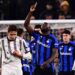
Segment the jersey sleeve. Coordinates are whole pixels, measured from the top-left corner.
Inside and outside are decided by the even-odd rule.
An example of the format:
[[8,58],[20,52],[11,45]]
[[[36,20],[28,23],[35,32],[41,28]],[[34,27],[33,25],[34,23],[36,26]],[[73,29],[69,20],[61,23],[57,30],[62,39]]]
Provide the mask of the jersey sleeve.
[[28,41],[27,43],[24,39],[23,41],[23,45],[26,53],[30,52],[30,49],[28,44],[30,43]]
[[30,35],[34,37],[36,40],[38,38],[39,32],[35,31],[30,34]]
[[53,48],[57,48],[58,50],[58,39],[53,35],[52,34],[53,40]]
[[30,49],[26,41],[24,40],[23,40],[24,52],[22,53],[23,55],[23,59],[30,59],[31,61],[32,57],[32,54],[30,53]]

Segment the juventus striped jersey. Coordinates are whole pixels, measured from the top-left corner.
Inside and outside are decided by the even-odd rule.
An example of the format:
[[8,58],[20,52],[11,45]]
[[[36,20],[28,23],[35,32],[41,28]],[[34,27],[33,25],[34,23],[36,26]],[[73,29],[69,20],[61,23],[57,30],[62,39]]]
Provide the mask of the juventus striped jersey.
[[19,65],[20,67],[21,63],[21,60],[17,57],[13,56],[11,53],[16,50],[17,50],[23,54],[23,55],[28,52],[30,51],[30,50],[25,41],[26,40],[24,40],[19,37],[15,37],[17,38],[13,41],[9,41],[7,37],[3,38],[0,40],[0,46],[2,49],[2,64],[5,64],[12,63],[16,66],[17,65],[18,66]]

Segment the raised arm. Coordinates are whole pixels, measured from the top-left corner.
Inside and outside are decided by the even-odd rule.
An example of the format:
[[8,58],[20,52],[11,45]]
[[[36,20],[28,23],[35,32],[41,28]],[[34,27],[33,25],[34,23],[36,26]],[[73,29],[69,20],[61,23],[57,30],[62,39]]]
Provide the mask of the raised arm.
[[30,23],[30,19],[33,13],[34,12],[37,5],[37,1],[35,4],[30,7],[30,10],[25,20],[24,25],[24,26],[29,33],[30,31],[30,33],[34,31],[34,29],[35,28],[31,27]]

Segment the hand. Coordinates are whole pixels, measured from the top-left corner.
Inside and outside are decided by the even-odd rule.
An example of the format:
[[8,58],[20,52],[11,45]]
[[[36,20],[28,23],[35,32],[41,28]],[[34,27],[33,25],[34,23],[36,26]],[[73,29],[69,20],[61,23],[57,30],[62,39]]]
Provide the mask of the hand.
[[41,66],[41,70],[42,69],[46,68],[49,64],[48,62],[44,62]]
[[18,57],[22,57],[22,55],[20,51],[16,50],[11,54]]
[[37,1],[35,4],[30,7],[30,12],[34,12],[37,5]]

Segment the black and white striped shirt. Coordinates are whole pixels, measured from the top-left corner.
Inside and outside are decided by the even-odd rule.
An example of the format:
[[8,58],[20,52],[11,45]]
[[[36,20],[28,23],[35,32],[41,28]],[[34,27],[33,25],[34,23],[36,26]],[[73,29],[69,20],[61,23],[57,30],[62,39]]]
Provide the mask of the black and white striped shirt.
[[11,63],[9,62],[14,62],[18,64],[22,63],[21,62],[21,60],[17,57],[14,56],[10,53],[12,53],[16,50],[17,50],[23,54],[25,54],[29,52],[30,50],[25,41],[25,40],[19,37],[15,37],[17,38],[13,41],[9,41],[7,37],[5,37],[1,39],[0,42],[0,46],[2,49],[2,64]]

